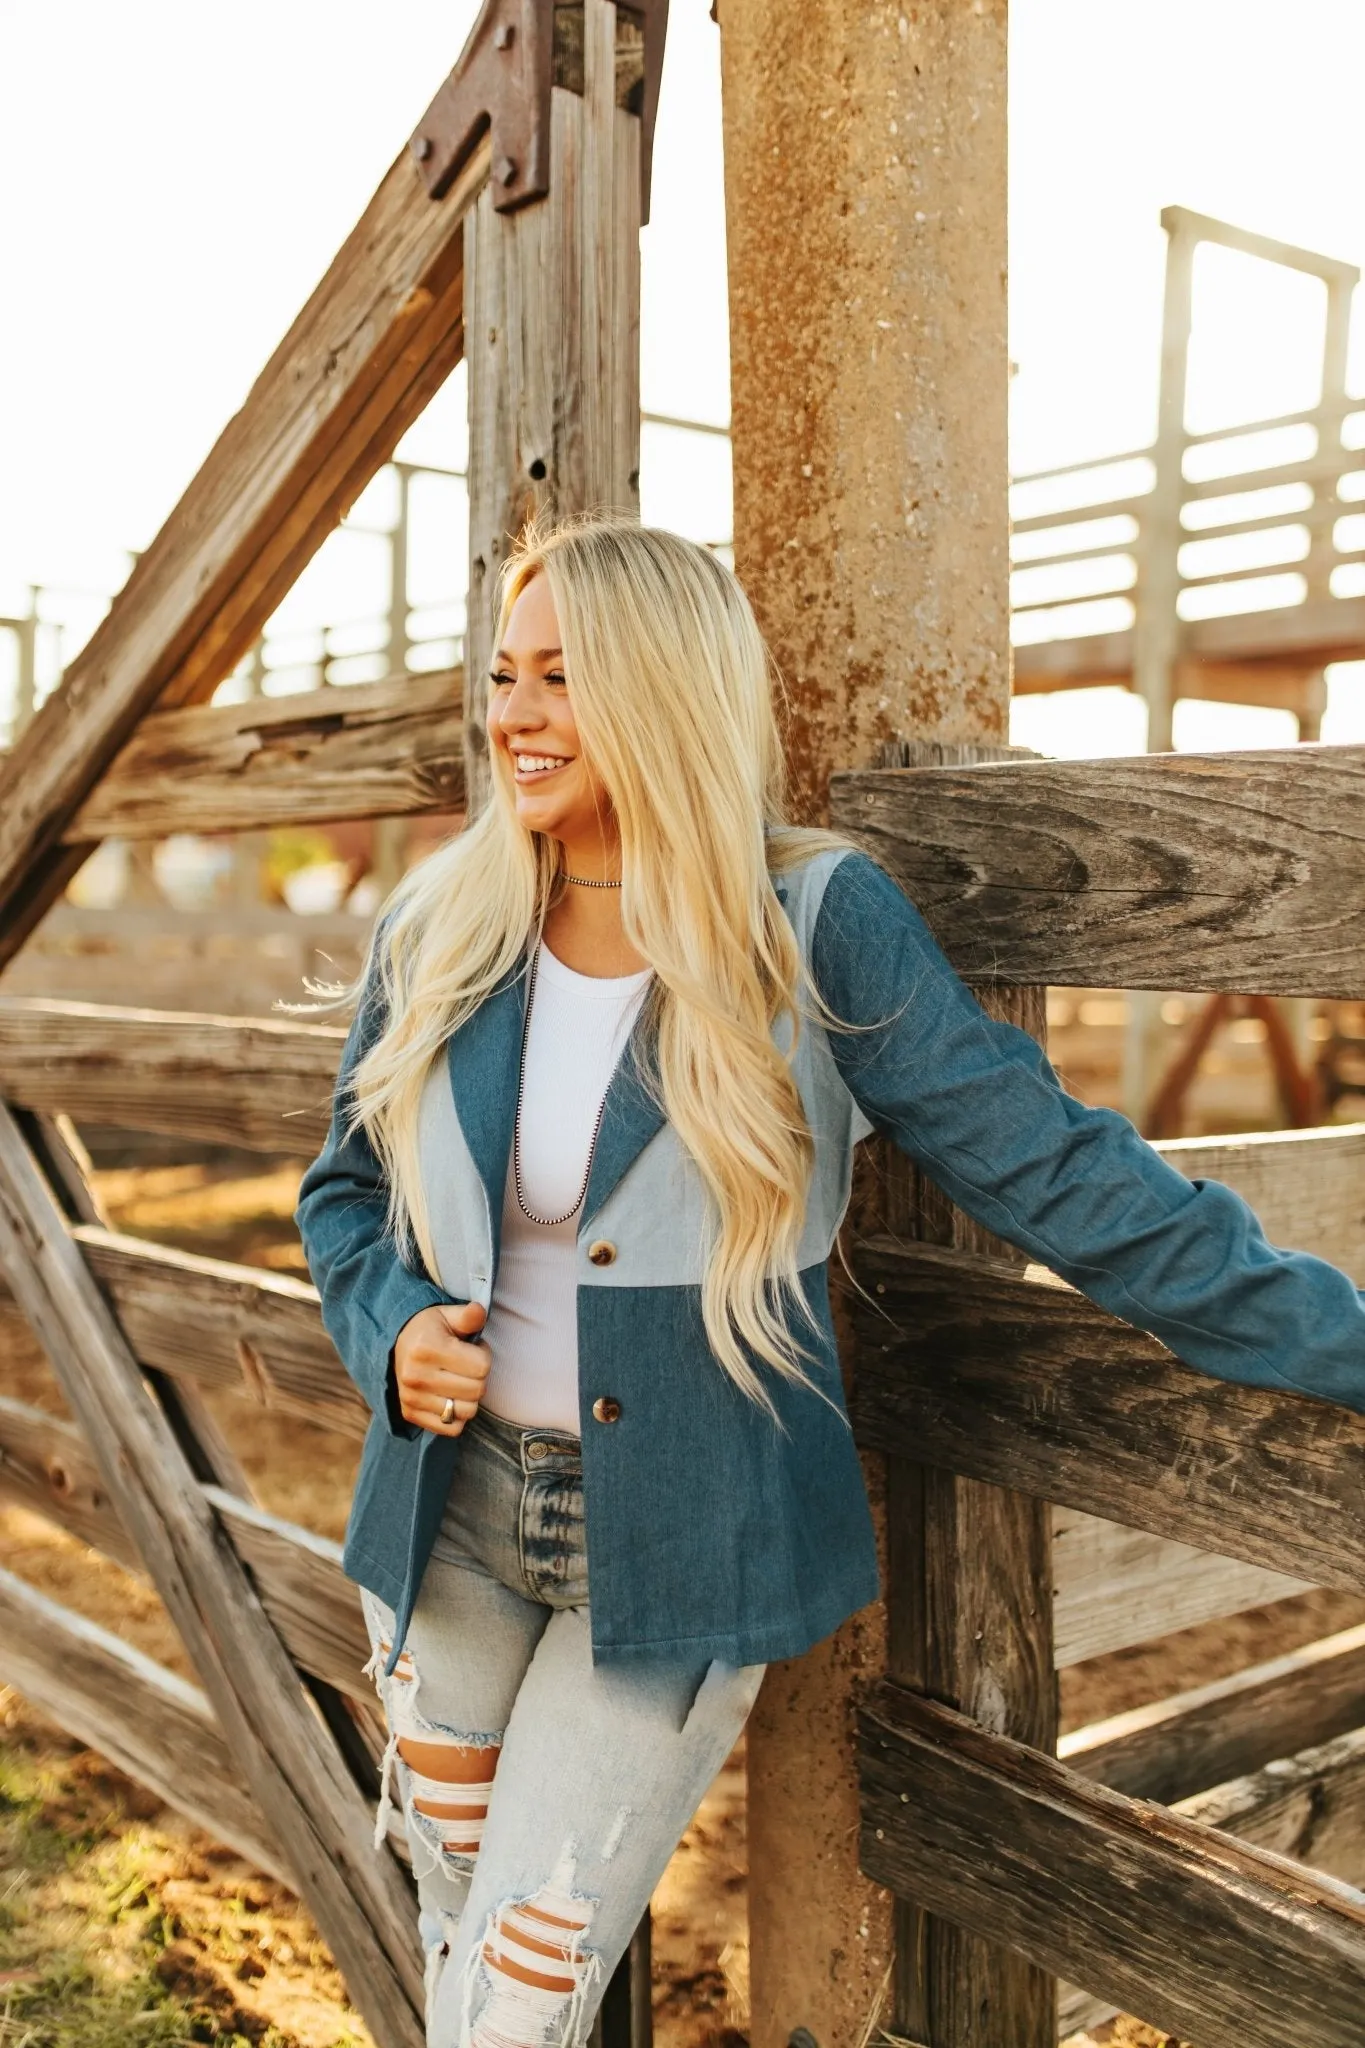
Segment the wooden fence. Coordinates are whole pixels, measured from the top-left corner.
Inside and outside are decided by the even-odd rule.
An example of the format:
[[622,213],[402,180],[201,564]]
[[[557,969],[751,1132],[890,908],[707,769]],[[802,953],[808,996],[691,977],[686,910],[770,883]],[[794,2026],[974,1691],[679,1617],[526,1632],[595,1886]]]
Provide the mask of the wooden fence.
[[[1051,1975],[1068,1979],[1067,2019],[1108,2001],[1195,2035],[1202,2048],[1281,2048],[1287,2026],[1319,2048],[1359,2048],[1365,1975],[1365,1849],[1361,1631],[1055,1746],[1056,1667],[1312,1584],[1365,1590],[1365,1421],[1298,1398],[1215,1385],[1044,1276],[968,1239],[918,1242],[916,1211],[899,1232],[862,1245],[855,1426],[891,1472],[891,1671],[862,1716],[863,1866],[906,1898],[907,1939],[924,1909],[1034,1959],[1013,2003],[992,2006],[978,2048],[1041,2048],[1058,2026]],[[479,698],[491,572],[527,508],[633,503],[638,457],[636,248],[664,7],[524,3],[508,36],[493,4],[417,135],[101,627],[0,770],[0,966],[14,956],[99,839],[449,810],[480,790]],[[122,1237],[101,1213],[70,1119],[306,1156],[321,1141],[342,1033],[328,1026],[18,997],[0,1003],[0,1324],[22,1318],[57,1370],[72,1420],[0,1398],[0,1491],[152,1578],[184,1640],[202,1691],[0,1573],[0,1675],[303,1893],[381,2048],[417,2048],[421,1994],[407,1873],[370,1839],[376,1733],[358,1604],[333,1545],[259,1507],[202,1398],[216,1387],[355,1441],[366,1418],[323,1333],[315,1291],[295,1279]],[[837,779],[835,817],[871,843],[928,913],[965,975],[1035,990],[1046,982],[1362,995],[1357,749],[1271,756],[877,771]],[[242,706],[209,702],[300,570],[462,354],[471,362],[470,688],[418,677]],[[1360,1131],[1170,1150],[1184,1172],[1221,1172],[1251,1195],[1273,1231],[1365,1268]],[[643,1939],[603,2010],[602,2041],[641,2048],[649,2033]]]
[[[1264,1667],[1052,1744],[1017,1731],[1054,1725],[1050,1672],[1070,1655],[1077,1613],[1067,1559],[1158,1555],[1167,1608],[1147,1609],[1141,1630],[1170,1628],[1190,1592],[1203,1619],[1240,1605],[1244,1571],[1365,1594],[1365,1418],[1291,1393],[1232,1386],[1199,1374],[1037,1267],[909,1239],[910,1227],[860,1244],[854,1425],[862,1443],[889,1457],[892,1675],[865,1708],[860,1730],[864,1869],[896,1890],[1064,1979],[1063,2027],[1118,2007],[1210,2048],[1360,2043],[1365,2000],[1365,1682],[1365,1631],[1358,1628]],[[989,997],[1002,981],[1359,996],[1365,988],[1365,857],[1359,822],[1365,748],[1306,747],[1275,754],[889,769],[836,777],[834,816],[881,857],[926,913],[958,969]],[[1276,1237],[1365,1273],[1365,1186],[1359,1128],[1169,1146],[1173,1164],[1239,1185]],[[996,1621],[959,1665],[957,1692],[896,1656],[921,1623],[927,1497],[948,1485],[978,1504],[978,1534],[958,1532],[958,1587]],[[1053,1561],[991,1540],[1009,1518],[1055,1543]],[[1129,1600],[1121,1568],[1107,1582],[1119,1641]],[[1042,2039],[1017,2019],[990,2043]],[[1028,1501],[1057,1504],[1041,1526]],[[970,1628],[971,1611],[940,1626]]]

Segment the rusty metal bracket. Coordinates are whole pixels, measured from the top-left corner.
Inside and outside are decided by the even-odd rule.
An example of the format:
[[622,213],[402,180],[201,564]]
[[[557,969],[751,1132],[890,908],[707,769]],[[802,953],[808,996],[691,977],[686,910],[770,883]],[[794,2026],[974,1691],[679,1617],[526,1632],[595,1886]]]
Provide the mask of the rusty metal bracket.
[[[494,208],[510,212],[548,193],[551,90],[555,83],[574,84],[572,76],[556,76],[556,14],[572,13],[562,0],[486,0],[460,56],[413,133],[409,146],[432,199],[442,198],[484,134],[491,131],[491,179]],[[617,14],[634,27],[643,44],[643,74],[618,86],[618,100],[641,118],[642,219],[648,218],[653,133],[659,95],[669,0],[623,0]]]

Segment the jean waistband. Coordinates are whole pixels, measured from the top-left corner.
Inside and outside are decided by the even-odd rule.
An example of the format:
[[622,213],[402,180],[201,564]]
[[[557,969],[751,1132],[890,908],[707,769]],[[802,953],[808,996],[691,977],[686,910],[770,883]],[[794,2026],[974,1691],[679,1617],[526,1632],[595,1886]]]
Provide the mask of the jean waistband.
[[579,1436],[553,1426],[528,1426],[511,1421],[480,1407],[467,1426],[467,1433],[482,1441],[490,1449],[524,1473],[531,1474],[551,1470],[574,1472],[581,1470],[581,1442]]

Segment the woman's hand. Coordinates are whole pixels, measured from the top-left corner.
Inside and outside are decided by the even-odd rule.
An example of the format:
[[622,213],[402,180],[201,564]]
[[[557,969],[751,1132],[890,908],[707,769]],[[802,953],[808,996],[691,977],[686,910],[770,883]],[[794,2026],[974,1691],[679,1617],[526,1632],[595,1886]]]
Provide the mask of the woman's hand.
[[[491,1361],[487,1344],[471,1341],[484,1326],[487,1311],[478,1302],[454,1306],[430,1305],[404,1323],[394,1344],[394,1367],[401,1413],[406,1421],[438,1435],[458,1436],[479,1407]],[[448,1399],[454,1403],[453,1419],[444,1423],[440,1417]]]

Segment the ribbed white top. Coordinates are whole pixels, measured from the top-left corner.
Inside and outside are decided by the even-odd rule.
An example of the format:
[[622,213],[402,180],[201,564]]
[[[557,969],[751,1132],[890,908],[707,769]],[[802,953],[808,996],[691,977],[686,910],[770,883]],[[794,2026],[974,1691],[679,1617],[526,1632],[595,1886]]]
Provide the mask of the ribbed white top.
[[[582,1189],[598,1112],[650,981],[650,970],[612,979],[585,976],[565,966],[541,943],[527,1036],[519,1122],[522,1189],[527,1206],[539,1216],[562,1216]],[[576,1244],[580,1212],[553,1226],[536,1225],[523,1215],[517,1201],[510,1157],[503,1201],[499,1266],[486,1333],[492,1360],[483,1403],[490,1411],[514,1422],[579,1432],[576,1302]]]

